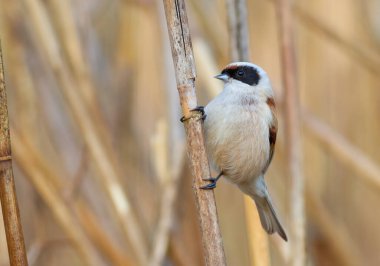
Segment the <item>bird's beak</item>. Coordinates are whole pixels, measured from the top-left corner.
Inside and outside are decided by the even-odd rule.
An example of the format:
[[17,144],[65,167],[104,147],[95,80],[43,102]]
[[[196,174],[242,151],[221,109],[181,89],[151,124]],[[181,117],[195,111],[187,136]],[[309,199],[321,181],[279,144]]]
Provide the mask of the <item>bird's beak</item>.
[[225,81],[228,81],[229,77],[227,74],[218,74],[220,75],[216,75],[214,78],[227,82]]

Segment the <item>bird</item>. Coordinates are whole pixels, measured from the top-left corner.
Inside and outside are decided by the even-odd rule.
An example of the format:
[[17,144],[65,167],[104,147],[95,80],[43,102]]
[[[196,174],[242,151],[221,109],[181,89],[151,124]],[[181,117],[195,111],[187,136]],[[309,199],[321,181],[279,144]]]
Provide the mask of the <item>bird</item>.
[[224,89],[204,107],[196,107],[194,111],[202,112],[206,152],[211,165],[220,174],[213,178],[206,178],[210,183],[200,188],[205,189],[214,189],[218,180],[223,176],[238,187],[244,193],[251,197],[255,202],[263,229],[269,234],[276,233],[287,242],[287,236],[279,220],[272,202],[264,177],[273,157],[278,127],[274,95],[269,77],[261,67],[249,62],[234,62],[227,65],[216,78],[224,82]]

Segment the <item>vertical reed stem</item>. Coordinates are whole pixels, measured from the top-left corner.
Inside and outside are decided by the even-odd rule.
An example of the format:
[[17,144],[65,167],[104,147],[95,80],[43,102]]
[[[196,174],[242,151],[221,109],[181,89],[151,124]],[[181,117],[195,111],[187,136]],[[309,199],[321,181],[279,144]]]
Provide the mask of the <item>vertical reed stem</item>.
[[0,195],[7,242],[9,255],[10,265],[14,265],[21,266],[28,265],[26,254],[23,234],[16,195],[12,164],[11,148],[9,127],[7,102],[2,54],[1,45],[0,43]]
[[247,7],[246,0],[226,0],[227,13],[228,21],[229,32],[230,58],[233,61],[249,61],[250,56],[249,53],[249,34],[247,16]]
[[[206,265],[226,265],[221,235],[218,223],[217,212],[213,190],[200,190],[199,188],[205,182],[201,179],[210,177],[210,171],[204,145],[204,141],[202,131],[202,124],[200,120],[194,119],[189,119],[185,124],[188,153],[194,178],[193,181],[193,188],[198,209],[198,216],[201,228],[202,240]],[[191,114],[191,110],[197,106],[197,101],[195,93],[195,68],[190,33],[184,0],[164,0],[164,4],[167,24],[170,40],[178,90],[183,113],[187,117]]]
[[281,49],[282,70],[284,90],[284,108],[285,130],[288,172],[288,174],[291,178],[291,189],[290,187],[291,196],[290,200],[291,206],[291,225],[290,229],[291,257],[290,264],[300,266],[305,265],[305,233],[304,226],[305,222],[304,205],[304,180],[302,174],[301,147],[299,100],[297,87],[296,66],[294,42],[294,25],[292,17],[291,4],[291,0],[278,0],[276,7],[278,18],[278,24]]

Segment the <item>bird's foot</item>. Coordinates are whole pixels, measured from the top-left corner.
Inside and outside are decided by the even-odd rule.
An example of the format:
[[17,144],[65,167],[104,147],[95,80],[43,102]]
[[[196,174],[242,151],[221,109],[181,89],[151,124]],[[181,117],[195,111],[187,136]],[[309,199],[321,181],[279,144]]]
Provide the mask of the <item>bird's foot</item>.
[[181,117],[180,121],[183,123],[184,122],[192,118],[196,118],[195,119],[204,121],[206,119],[207,115],[206,115],[204,110],[204,106],[199,106],[195,108],[190,110],[191,114],[189,116],[185,117],[186,116]]
[[223,174],[223,172],[221,172],[218,176],[214,178],[213,177],[202,179],[205,181],[211,181],[211,183],[200,187],[200,189],[202,189],[207,190],[216,188],[216,184],[217,182]]
[[199,189],[208,190],[216,188],[216,181],[212,181],[212,183],[199,187],[201,188]]

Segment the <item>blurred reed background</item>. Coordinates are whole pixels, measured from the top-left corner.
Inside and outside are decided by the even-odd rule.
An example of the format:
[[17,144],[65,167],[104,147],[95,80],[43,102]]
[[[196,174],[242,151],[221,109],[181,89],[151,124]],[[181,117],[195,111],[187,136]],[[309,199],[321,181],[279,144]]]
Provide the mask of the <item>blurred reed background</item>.
[[[14,1],[0,0],[0,35],[3,47],[16,185],[28,256],[30,265],[203,265],[198,223],[191,187],[192,181],[184,150],[184,136],[171,56],[162,2],[145,0],[106,1],[102,0],[85,1],[31,0]],[[303,165],[305,181],[306,217],[306,249],[308,265],[380,265],[380,232],[379,228],[380,176],[379,162],[380,108],[380,0],[353,1],[301,0],[294,2],[295,40],[302,123]],[[276,152],[267,176],[268,183],[278,210],[286,228],[290,228],[289,199],[290,181],[285,174],[284,129],[279,41],[274,0],[247,0],[249,24],[251,60],[266,69],[272,80],[279,105],[280,122]],[[223,85],[211,78],[230,62],[226,4],[223,0],[202,1],[187,0],[187,7],[198,74],[197,87],[200,104],[205,105]],[[255,243],[260,227],[252,226],[255,209],[253,202],[244,198],[241,192],[223,180],[215,190],[220,221],[228,265],[253,265],[257,258]],[[260,265],[282,265],[291,259],[288,245],[281,242],[277,236],[265,237],[258,241],[263,244]],[[0,233],[0,265],[8,265],[5,233]]]

